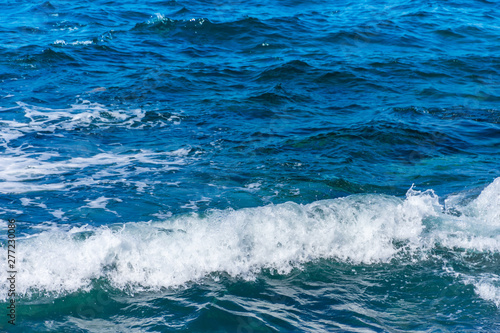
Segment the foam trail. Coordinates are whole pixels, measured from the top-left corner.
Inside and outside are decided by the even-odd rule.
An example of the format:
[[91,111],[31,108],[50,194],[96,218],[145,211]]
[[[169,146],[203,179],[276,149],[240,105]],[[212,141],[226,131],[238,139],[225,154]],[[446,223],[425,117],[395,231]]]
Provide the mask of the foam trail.
[[176,170],[182,165],[186,164],[186,157],[191,149],[181,148],[171,152],[154,152],[143,150],[127,154],[101,153],[88,157],[75,157],[64,160],[53,160],[60,155],[56,153],[33,154],[3,156],[1,160],[5,163],[0,165],[0,193],[21,193],[46,190],[61,190],[70,187],[78,186],[79,182],[62,182],[50,184],[37,184],[30,181],[43,179],[50,176],[67,174],[79,170],[97,166],[106,167],[106,169],[92,174],[94,179],[102,178],[112,173],[119,174],[125,179],[129,174],[124,170],[126,166],[141,163],[151,166],[140,169],[136,174],[158,170],[166,171],[171,170]]
[[[245,279],[252,279],[264,268],[285,274],[307,262],[322,258],[330,258],[351,263],[368,264],[406,259],[408,254],[424,253],[440,242],[446,246],[457,246],[456,239],[463,237],[460,247],[473,250],[500,251],[500,241],[498,233],[487,239],[485,235],[474,235],[475,230],[466,228],[461,235],[449,226],[459,217],[446,215],[437,197],[432,191],[421,192],[410,189],[405,199],[381,195],[356,195],[337,199],[320,201],[305,205],[290,203],[237,210],[213,210],[204,215],[195,214],[173,217],[162,222],[132,223],[110,227],[56,227],[19,240],[18,293],[25,295],[38,291],[59,294],[92,288],[92,280],[105,279],[116,288],[138,290],[180,286],[191,281],[197,281],[215,272],[222,272]],[[488,204],[489,198],[496,198],[500,192],[500,183],[497,179],[475,200],[463,210]],[[489,222],[488,217],[496,212],[473,211],[483,215],[464,215],[462,220],[466,225],[483,220]],[[496,300],[497,286],[492,289],[483,283],[475,287],[483,298]],[[5,278],[5,263],[1,261],[0,274]],[[2,286],[0,297],[5,298],[7,290]],[[491,243],[487,246],[482,243],[487,240]]]
[[129,128],[133,125],[140,125],[145,115],[145,111],[138,109],[116,111],[107,109],[104,105],[83,100],[81,104],[73,104],[70,108],[62,109],[53,109],[30,105],[21,102],[17,102],[19,108],[23,109],[24,113],[24,120],[29,118],[29,122],[12,120],[0,120],[0,144],[7,148],[7,144],[29,133],[51,133],[61,135],[61,132],[71,131],[76,129],[93,125],[102,128],[107,128],[111,126],[123,126]]

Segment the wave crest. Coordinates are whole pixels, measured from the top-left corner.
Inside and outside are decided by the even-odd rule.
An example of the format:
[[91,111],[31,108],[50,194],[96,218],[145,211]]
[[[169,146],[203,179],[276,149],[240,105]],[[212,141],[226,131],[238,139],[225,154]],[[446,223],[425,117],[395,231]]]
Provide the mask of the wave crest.
[[[438,242],[445,246],[460,246],[474,250],[500,251],[500,236],[474,235],[474,229],[466,229],[461,235],[453,225],[472,224],[490,219],[490,214],[498,214],[498,205],[494,206],[500,194],[500,177],[484,190],[480,196],[462,209],[466,211],[475,206],[477,215],[465,214],[461,217],[447,214],[432,190],[421,192],[410,188],[405,199],[382,195],[356,195],[302,205],[290,202],[283,204],[237,210],[212,210],[203,215],[195,214],[174,217],[162,222],[132,223],[110,227],[57,227],[19,240],[19,266],[18,293],[25,295],[35,292],[64,293],[91,288],[92,282],[98,279],[104,279],[118,289],[152,289],[173,287],[201,279],[217,272],[223,272],[235,277],[251,280],[264,269],[285,274],[307,262],[325,258],[354,263],[369,264],[394,260],[403,260],[406,255],[424,253]],[[5,288],[0,291],[0,297],[6,298]],[[7,270],[2,266],[2,275]],[[484,246],[487,240],[491,246]]]

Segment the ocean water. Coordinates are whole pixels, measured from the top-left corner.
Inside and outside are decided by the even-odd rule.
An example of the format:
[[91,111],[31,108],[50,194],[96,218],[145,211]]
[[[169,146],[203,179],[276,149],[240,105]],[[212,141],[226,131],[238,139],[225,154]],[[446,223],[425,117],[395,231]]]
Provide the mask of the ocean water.
[[[238,0],[10,1],[0,4],[0,243],[0,332],[500,332],[500,5],[497,1],[477,0],[242,1]],[[8,219],[16,219],[15,327],[9,321]]]

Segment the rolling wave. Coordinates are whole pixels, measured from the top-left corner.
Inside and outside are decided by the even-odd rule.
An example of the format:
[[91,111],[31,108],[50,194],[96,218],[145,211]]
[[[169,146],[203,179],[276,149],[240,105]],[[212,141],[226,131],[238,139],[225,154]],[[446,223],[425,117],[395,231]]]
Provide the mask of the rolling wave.
[[[356,195],[330,200],[323,200],[304,205],[289,203],[236,210],[211,210],[203,214],[182,215],[156,222],[129,223],[98,227],[89,226],[75,227],[68,225],[53,226],[18,239],[18,292],[26,297],[39,294],[63,295],[72,292],[92,289],[96,282],[102,280],[121,290],[154,290],[182,286],[221,273],[246,280],[253,280],[264,270],[286,275],[308,263],[323,259],[338,261],[350,264],[367,264],[429,260],[438,248],[447,253],[473,254],[497,262],[500,254],[500,177],[473,199],[466,199],[463,194],[449,197],[443,201],[430,190],[422,192],[410,188],[405,199],[383,195]],[[463,282],[475,284],[479,295],[498,304],[498,276],[473,276],[457,272]],[[110,199],[103,198],[89,205],[101,205]],[[7,291],[3,285],[0,296],[5,299]],[[2,261],[2,279],[6,271]]]

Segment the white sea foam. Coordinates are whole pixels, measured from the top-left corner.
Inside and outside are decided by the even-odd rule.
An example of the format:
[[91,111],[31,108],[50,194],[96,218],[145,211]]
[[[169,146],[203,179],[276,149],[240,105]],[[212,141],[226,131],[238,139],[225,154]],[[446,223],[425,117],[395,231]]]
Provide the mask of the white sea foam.
[[73,45],[90,45],[94,43],[92,40],[86,40],[84,41],[77,41],[70,43]]
[[[0,120],[0,145],[4,147],[5,151],[0,157],[0,193],[22,193],[39,191],[65,190],[84,185],[90,186],[94,185],[104,178],[109,177],[122,180],[130,186],[136,187],[138,192],[144,192],[146,188],[155,182],[142,183],[126,180],[131,176],[149,172],[167,171],[176,170],[187,161],[191,149],[186,147],[171,151],[163,152],[156,152],[145,150],[129,151],[125,153],[119,153],[108,151],[95,154],[91,156],[75,156],[64,158],[56,151],[46,150],[42,152],[37,152],[37,148],[29,145],[11,145],[11,141],[16,140],[29,133],[36,133],[40,135],[64,136],[69,131],[90,126],[98,126],[102,131],[111,126],[124,127],[132,130],[146,126],[142,121],[146,113],[141,109],[121,111],[111,111],[101,104],[83,101],[66,109],[53,109],[34,106],[19,102],[17,107],[23,109],[26,122],[14,120]],[[66,174],[83,171],[86,175],[77,181],[65,179]],[[93,172],[85,169],[100,165],[100,170]],[[43,184],[36,180],[44,180]],[[135,168],[126,168],[130,166]]]
[[479,282],[474,284],[475,290],[478,295],[482,298],[489,301],[493,302],[499,309],[500,307],[500,286],[496,286],[488,282]]
[[[60,190],[77,187],[83,185],[93,185],[101,179],[113,175],[119,175],[122,180],[130,176],[153,171],[165,171],[176,170],[186,163],[190,149],[183,148],[170,152],[156,152],[141,150],[125,154],[107,153],[101,153],[88,157],[73,157],[62,161],[57,153],[25,154],[20,153],[2,156],[0,167],[0,193],[22,193],[49,190]],[[60,183],[46,184],[37,184],[32,181],[55,175],[61,175],[89,168],[94,166],[107,167],[94,172],[91,178],[78,181],[66,181],[62,179]],[[128,172],[125,167],[139,163],[144,166]],[[138,190],[143,191],[144,185],[129,182],[131,186],[138,186]]]
[[[35,202],[35,200],[27,198],[21,198],[21,204],[24,206],[35,206],[46,209],[48,207],[43,203],[39,203]],[[40,199],[38,196],[36,199]]]
[[467,214],[474,217],[480,217],[483,226],[486,225],[493,227],[500,228],[500,177],[496,179],[495,178],[494,182],[482,191],[478,198],[468,205],[464,211]]
[[453,275],[461,280],[463,284],[469,285],[473,285],[475,293],[481,298],[488,301],[493,302],[500,309],[500,276],[492,273],[483,273],[476,276],[472,276],[470,275],[457,273],[450,269]]
[[84,201],[89,202],[84,206],[80,208],[98,209],[102,209],[104,210],[115,214],[118,215],[118,213],[109,209],[106,207],[110,201],[122,202],[122,200],[118,198],[112,198],[100,197],[94,200],[92,200],[88,199]]
[[4,194],[15,193],[40,192],[43,191],[54,191],[61,190],[65,189],[66,185],[61,183],[53,184],[34,184],[30,183],[10,182],[0,182],[0,193],[6,193]]
[[458,195],[445,202],[454,210],[461,213],[460,217],[452,216],[448,216],[440,221],[439,229],[435,230],[432,235],[433,241],[439,243],[445,247],[454,248],[468,249],[480,251],[500,252],[500,178],[496,178],[491,184],[486,187],[476,199],[463,206],[459,206],[462,196]]
[[24,111],[24,117],[30,121],[25,122],[16,120],[0,120],[0,139],[3,139],[3,145],[11,141],[23,136],[27,133],[51,133],[56,134],[62,131],[70,131],[80,128],[95,125],[105,129],[111,126],[121,126],[129,128],[133,125],[138,128],[144,125],[141,122],[145,115],[145,111],[140,109],[120,110],[110,110],[103,105],[98,103],[83,100],[79,103],[73,105],[69,108],[61,109],[54,109],[35,106],[20,102],[17,102],[18,106]]
[[28,124],[24,124],[32,131],[53,132],[57,129],[72,130],[78,127],[88,126],[92,123],[101,126],[116,124],[123,126],[131,125],[135,123],[139,123],[145,115],[145,111],[138,109],[133,109],[124,111],[120,110],[110,110],[101,104],[88,101],[82,101],[82,103],[73,105],[68,109],[53,109],[36,106],[32,106],[21,102],[17,103],[25,110],[25,117],[31,120]]
[[59,219],[64,221],[68,219],[63,215],[65,214],[62,209],[58,209],[56,210],[49,211],[53,216]]
[[[194,214],[170,217],[166,214],[167,221],[143,223],[129,223],[119,226],[95,227],[86,226],[78,228],[50,225],[48,229],[24,239],[19,239],[17,291],[22,294],[38,291],[61,293],[90,288],[92,279],[104,278],[117,288],[157,288],[177,286],[203,278],[215,272],[223,272],[246,279],[251,279],[263,269],[270,269],[283,274],[307,262],[322,258],[330,258],[347,262],[368,264],[393,260],[402,254],[423,252],[438,241],[441,245],[475,250],[500,251],[498,232],[488,237],[474,234],[475,229],[464,229],[462,235],[448,226],[460,219],[445,214],[433,191],[420,192],[411,189],[405,200],[383,195],[357,195],[337,199],[320,201],[305,205],[289,203],[237,210],[213,210],[204,215]],[[477,294],[498,304],[498,286],[488,281],[474,281]],[[488,197],[496,198],[500,189],[497,180],[469,205],[476,207],[488,205]],[[105,208],[112,199],[102,197],[86,205],[91,208]],[[482,212],[487,215],[465,216],[466,226],[473,217],[476,222],[487,221],[492,212]],[[5,263],[0,262],[0,274],[6,274]],[[1,289],[0,297],[5,298],[6,289]],[[441,227],[436,221],[449,221]]]

